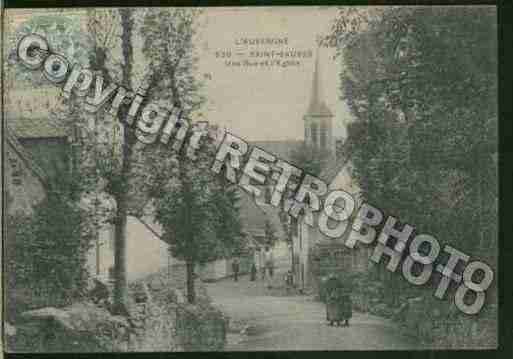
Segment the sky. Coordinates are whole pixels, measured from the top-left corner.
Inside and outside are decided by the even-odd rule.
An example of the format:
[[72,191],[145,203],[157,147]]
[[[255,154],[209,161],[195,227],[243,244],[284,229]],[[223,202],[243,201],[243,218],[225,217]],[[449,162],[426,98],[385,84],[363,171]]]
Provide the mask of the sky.
[[[345,136],[345,125],[350,116],[346,104],[339,99],[340,93],[339,85],[340,59],[334,59],[335,50],[327,48],[317,50],[316,35],[326,34],[337,11],[334,7],[311,8],[297,7],[282,7],[268,8],[254,7],[252,8],[209,8],[204,15],[202,30],[198,38],[200,59],[199,70],[205,74],[206,84],[207,105],[203,112],[209,121],[226,127],[236,134],[250,141],[265,140],[303,139],[304,135],[303,116],[310,100],[316,52],[319,51],[324,98],[334,115],[335,137]],[[232,58],[247,59],[250,50],[277,50],[294,49],[300,51],[312,51],[313,57],[301,59],[299,66],[280,67],[272,66],[254,67],[242,66],[238,67],[226,66],[224,59],[216,58],[216,51],[231,51]],[[241,38],[263,38],[287,38],[287,45],[236,45]],[[236,56],[242,51],[243,56]]]
[[[340,98],[339,74],[341,69],[340,58],[334,59],[335,50],[327,48],[318,49],[315,41],[316,36],[327,33],[337,12],[336,7],[299,7],[253,7],[225,8],[217,7],[205,8],[200,20],[201,27],[195,40],[199,61],[198,75],[204,80],[207,103],[201,111],[205,119],[226,128],[231,132],[249,141],[294,139],[299,140],[304,138],[303,116],[307,109],[310,98],[315,58],[320,56],[322,92],[325,101],[333,113],[334,133],[335,137],[345,137],[345,127],[351,116],[346,105]],[[287,67],[271,66],[227,66],[224,59],[216,57],[216,52],[231,52],[233,60],[244,61],[250,59],[250,52],[254,50],[258,51],[269,50],[281,51],[285,50],[310,51],[312,56],[299,59],[299,64]],[[270,38],[287,39],[287,45],[238,45],[241,39]],[[23,10],[9,12],[11,22],[17,23],[34,15]],[[140,50],[143,41],[136,41],[134,54],[139,67],[144,68],[146,64]],[[75,15],[85,23],[85,11],[62,11],[63,16]]]

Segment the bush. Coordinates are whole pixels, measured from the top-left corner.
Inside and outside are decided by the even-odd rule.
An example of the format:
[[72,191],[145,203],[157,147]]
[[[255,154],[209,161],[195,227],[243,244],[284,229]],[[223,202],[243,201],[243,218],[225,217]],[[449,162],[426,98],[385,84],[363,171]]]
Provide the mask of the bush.
[[50,192],[45,200],[35,207],[33,216],[24,215],[8,216],[6,226],[6,237],[7,303],[7,314],[10,319],[25,310],[47,306],[63,306],[71,303],[74,298],[81,297],[82,289],[86,287],[87,273],[85,266],[86,253],[90,247],[92,235],[87,229],[85,212],[58,192]]

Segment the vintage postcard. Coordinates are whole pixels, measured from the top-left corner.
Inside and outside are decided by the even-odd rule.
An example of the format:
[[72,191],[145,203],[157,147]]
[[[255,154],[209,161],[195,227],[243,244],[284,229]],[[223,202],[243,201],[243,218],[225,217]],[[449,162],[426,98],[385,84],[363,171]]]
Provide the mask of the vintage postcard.
[[497,19],[495,6],[293,7],[280,7],[8,9],[4,11],[2,108],[3,172],[3,343],[5,352],[117,352],[349,350],[496,349],[498,344],[498,182]]

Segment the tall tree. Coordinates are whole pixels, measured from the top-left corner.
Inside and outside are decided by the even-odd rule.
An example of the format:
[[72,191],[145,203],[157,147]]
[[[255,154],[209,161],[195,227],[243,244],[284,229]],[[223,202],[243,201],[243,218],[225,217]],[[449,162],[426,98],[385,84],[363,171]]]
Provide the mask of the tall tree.
[[331,38],[340,39],[336,43],[343,57],[342,92],[355,119],[348,129],[348,143],[354,168],[353,174],[367,200],[380,205],[387,211],[416,226],[418,230],[430,233],[445,243],[450,243],[470,254],[481,255],[496,252],[497,178],[497,165],[493,158],[497,151],[497,111],[496,100],[497,86],[496,27],[495,10],[491,8],[395,7],[381,9],[378,15],[364,17],[364,25],[352,33],[343,26],[334,29]]
[[[116,208],[113,220],[114,228],[114,296],[113,311],[118,314],[124,314],[128,313],[127,302],[128,291],[126,260],[126,235],[127,217],[129,213],[129,179],[132,174],[132,157],[133,147],[136,141],[134,128],[123,120],[127,110],[126,106],[122,106],[117,117],[113,117],[107,113],[105,109],[100,110],[92,116],[94,125],[89,127],[91,140],[94,144],[93,158],[90,162],[91,172],[96,172],[97,176],[107,182],[104,188],[114,199],[116,203]],[[134,9],[128,8],[122,8],[118,10],[90,10],[88,14],[89,18],[88,28],[94,48],[90,59],[91,67],[102,75],[107,82],[115,81],[128,89],[133,89],[133,47]],[[100,133],[106,132],[106,136]],[[100,135],[103,140],[99,140]]]
[[[187,269],[187,295],[189,303],[195,302],[194,271],[196,265],[211,260],[239,253],[243,248],[242,226],[239,219],[238,198],[236,188],[224,179],[214,175],[209,168],[215,153],[215,142],[206,141],[206,135],[201,141],[202,147],[196,151],[197,160],[193,161],[187,156],[186,145],[178,152],[173,149],[173,139],[167,145],[159,144],[150,145],[140,152],[142,157],[137,165],[150,170],[144,171],[146,175],[137,179],[140,188],[153,200],[155,210],[153,214],[164,230],[164,240],[171,244],[170,248],[172,255],[185,261]],[[200,116],[199,111],[204,101],[201,91],[201,83],[196,76],[197,57],[195,57],[193,40],[199,26],[198,19],[199,11],[194,9],[149,9],[142,18],[141,35],[144,42],[142,50],[148,61],[151,72],[149,97],[179,109],[182,118],[187,119]],[[193,126],[198,123],[188,119],[185,126]],[[188,144],[188,137],[183,143]]]
[[196,161],[192,161],[187,157],[185,148],[176,154],[172,149],[166,149],[168,156],[173,158],[174,163],[164,175],[154,182],[153,200],[155,220],[163,227],[163,238],[170,246],[171,254],[175,257],[184,260],[186,265],[186,282],[188,302],[194,303],[196,299],[194,281],[196,265],[201,264],[230,255],[239,254],[245,244],[238,212],[237,199],[234,185],[228,185],[209,169],[215,154],[215,147],[205,146],[199,150]]
[[[112,192],[116,201],[117,206],[116,211],[114,237],[114,247],[115,251],[114,262],[114,275],[115,279],[114,294],[114,312],[121,313],[126,311],[126,306],[128,286],[127,280],[126,257],[126,239],[128,208],[128,182],[131,170],[131,162],[132,148],[135,142],[134,130],[128,124],[124,123],[122,131],[121,171],[119,175],[118,186]],[[133,10],[129,8],[122,8],[119,10],[122,33],[121,38],[122,57],[124,64],[122,68],[122,85],[129,89],[133,89],[131,80],[133,63],[133,46],[132,42]]]

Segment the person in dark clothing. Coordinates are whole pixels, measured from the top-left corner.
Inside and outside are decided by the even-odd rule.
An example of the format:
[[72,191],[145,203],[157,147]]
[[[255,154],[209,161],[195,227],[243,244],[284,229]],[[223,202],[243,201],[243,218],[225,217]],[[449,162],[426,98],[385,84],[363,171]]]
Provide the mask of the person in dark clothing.
[[293,274],[291,270],[288,270],[285,276],[286,291],[288,295],[293,288]]
[[240,262],[238,257],[233,258],[232,267],[234,277],[234,281],[238,281],[238,276],[239,272]]
[[340,323],[344,322],[344,326],[349,326],[349,320],[352,316],[352,305],[351,294],[352,284],[349,277],[342,277],[330,276],[325,286],[326,290],[327,319],[330,326],[336,325],[341,327]]
[[351,294],[353,286],[351,278],[347,277],[348,278],[343,278],[339,280],[340,284],[339,291],[339,307],[341,318],[344,322],[344,326],[349,326],[349,321],[352,316],[352,301]]
[[338,324],[340,317],[338,302],[338,289],[340,284],[337,277],[333,275],[330,275],[325,282],[324,287],[325,298],[326,304],[326,318],[328,322],[328,325],[333,326],[335,322]]
[[265,250],[264,254],[265,266],[267,274],[267,285],[268,289],[270,289],[274,272],[274,259],[272,251],[269,247],[266,247]]
[[335,276],[333,275],[328,278],[325,285],[326,291],[326,318],[328,321],[328,325],[332,326],[336,324],[339,328],[343,322],[343,326],[349,326],[349,319],[351,319],[353,312],[352,308],[351,293],[352,284],[350,278],[347,276]]
[[250,281],[254,281],[256,280],[257,272],[256,264],[253,262],[251,267],[250,280]]

